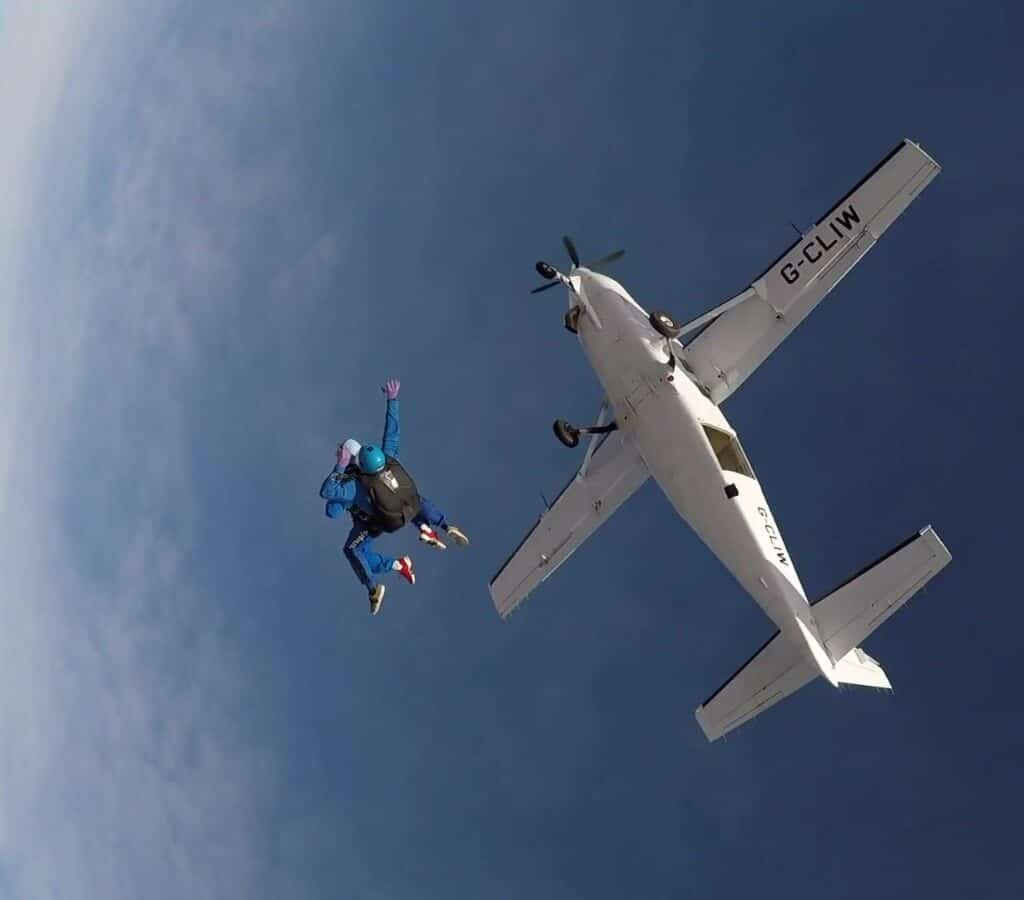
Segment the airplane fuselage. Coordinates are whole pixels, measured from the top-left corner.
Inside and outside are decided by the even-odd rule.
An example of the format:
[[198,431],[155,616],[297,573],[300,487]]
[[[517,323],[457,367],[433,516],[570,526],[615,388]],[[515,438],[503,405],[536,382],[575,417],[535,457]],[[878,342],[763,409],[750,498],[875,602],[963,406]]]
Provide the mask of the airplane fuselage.
[[[506,619],[651,477],[674,508],[775,624],[779,630],[694,711],[708,740],[721,738],[821,676],[830,683],[892,689],[884,669],[861,644],[951,561],[951,554],[929,524],[810,605],[777,521],[736,434],[720,407],[778,348],[871,249],[941,169],[917,143],[905,138],[744,289],[679,327],[670,314],[644,310],[617,281],[595,271],[623,255],[619,250],[584,266],[570,237],[561,240],[573,267],[565,274],[543,260],[535,268],[545,283],[530,293],[567,286],[570,309],[564,325],[577,336],[607,398],[597,424],[579,429],[560,419],[553,428],[560,442],[573,448],[583,434],[593,436],[575,474],[543,512],[488,584],[497,613]],[[670,336],[685,335],[685,346]]]
[[[633,443],[672,506],[774,622],[813,658],[823,653],[802,584],[771,509],[727,418],[679,364],[672,368],[665,339],[652,329],[647,314],[616,281],[585,269],[575,269],[571,277],[585,309],[578,322],[578,334],[586,356],[604,388],[618,426]],[[820,657],[816,662],[831,669],[829,660]]]

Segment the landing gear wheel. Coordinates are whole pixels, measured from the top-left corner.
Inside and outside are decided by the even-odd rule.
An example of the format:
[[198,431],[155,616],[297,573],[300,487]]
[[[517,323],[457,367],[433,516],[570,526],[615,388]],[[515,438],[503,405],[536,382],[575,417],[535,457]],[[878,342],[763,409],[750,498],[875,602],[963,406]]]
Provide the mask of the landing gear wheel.
[[577,305],[568,310],[564,318],[564,325],[567,330],[574,334],[578,334],[578,324],[581,312],[581,308]]
[[567,447],[574,448],[579,445],[580,435],[579,430],[564,420],[559,419],[554,422],[553,427],[554,432],[559,441]]
[[671,340],[677,338],[683,329],[678,325],[670,315],[662,311],[653,311],[649,317],[650,323],[655,330],[664,337]]

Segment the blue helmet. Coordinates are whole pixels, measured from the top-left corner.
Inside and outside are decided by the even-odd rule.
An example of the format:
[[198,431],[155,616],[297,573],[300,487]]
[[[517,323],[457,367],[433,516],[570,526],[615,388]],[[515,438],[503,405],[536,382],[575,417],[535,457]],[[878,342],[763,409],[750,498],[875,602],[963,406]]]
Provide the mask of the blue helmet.
[[358,465],[361,471],[367,474],[375,474],[383,470],[386,464],[386,458],[384,453],[379,447],[372,445],[364,445],[360,450],[358,456]]

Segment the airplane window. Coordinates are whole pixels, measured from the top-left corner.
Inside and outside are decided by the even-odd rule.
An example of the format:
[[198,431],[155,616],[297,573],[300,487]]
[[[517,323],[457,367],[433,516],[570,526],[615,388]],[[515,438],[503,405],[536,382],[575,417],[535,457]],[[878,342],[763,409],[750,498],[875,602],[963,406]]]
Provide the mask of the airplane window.
[[726,432],[704,424],[704,430],[721,468],[725,471],[743,475],[750,478],[755,478],[746,457],[737,439],[732,435]]

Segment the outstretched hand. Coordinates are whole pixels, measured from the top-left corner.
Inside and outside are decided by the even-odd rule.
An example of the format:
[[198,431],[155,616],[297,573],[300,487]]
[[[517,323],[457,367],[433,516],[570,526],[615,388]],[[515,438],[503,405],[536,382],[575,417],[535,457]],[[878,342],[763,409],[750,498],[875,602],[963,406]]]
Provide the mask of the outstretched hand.
[[400,388],[400,381],[396,379],[390,379],[382,386],[382,390],[388,400],[395,400],[398,396]]

